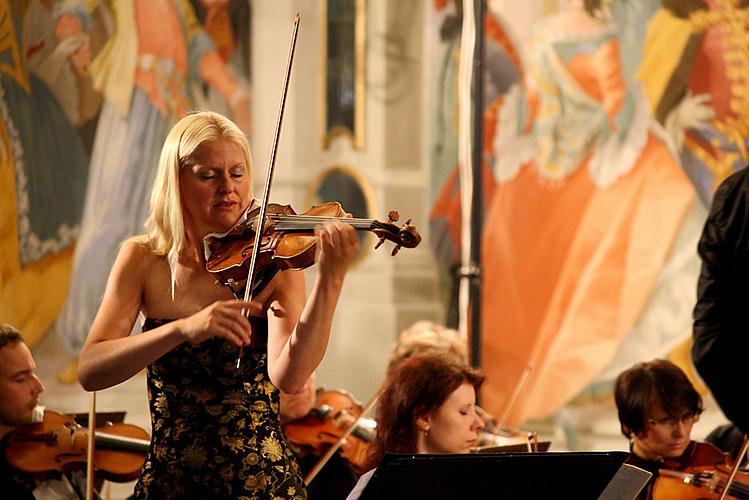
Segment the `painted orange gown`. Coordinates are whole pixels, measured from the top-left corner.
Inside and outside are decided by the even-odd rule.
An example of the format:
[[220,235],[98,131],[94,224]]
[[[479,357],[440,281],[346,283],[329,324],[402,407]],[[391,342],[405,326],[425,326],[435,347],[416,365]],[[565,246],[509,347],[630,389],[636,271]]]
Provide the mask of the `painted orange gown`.
[[[545,417],[558,409],[588,385],[612,359],[622,338],[635,324],[651,292],[694,194],[686,177],[667,147],[652,133],[652,121],[642,95],[624,85],[615,30],[609,25],[590,33],[558,33],[542,23],[532,41],[526,83],[527,102],[534,115],[531,153],[525,158],[515,150],[504,156],[502,151],[512,147],[513,126],[502,118],[495,141],[497,159],[494,169],[498,182],[487,215],[482,245],[484,277],[482,293],[482,363],[488,377],[482,395],[482,406],[501,417],[519,380],[527,365],[534,365],[506,423],[510,428],[528,419]],[[527,146],[528,136],[519,138]]]

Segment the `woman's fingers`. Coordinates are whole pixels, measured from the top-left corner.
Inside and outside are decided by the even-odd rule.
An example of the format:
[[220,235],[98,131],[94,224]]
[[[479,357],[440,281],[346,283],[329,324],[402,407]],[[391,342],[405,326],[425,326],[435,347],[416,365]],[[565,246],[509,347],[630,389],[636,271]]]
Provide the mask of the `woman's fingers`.
[[351,225],[338,221],[333,221],[318,227],[318,233],[323,253],[338,254],[344,258],[358,251],[359,239],[355,229]]
[[358,250],[360,245],[360,241],[359,236],[356,230],[351,226],[347,226],[351,230],[347,230],[343,233],[346,239],[346,244],[350,246],[355,246],[355,254]]
[[249,321],[249,316],[260,316],[263,311],[263,307],[259,302],[229,301],[224,304],[229,308],[227,315],[229,322],[227,326],[230,328],[232,334],[236,336],[240,341],[246,345],[250,343],[251,337],[251,329]]
[[336,221],[326,224],[326,229],[330,237],[330,246],[333,248],[339,248],[342,243],[341,232],[342,234],[343,223]]
[[262,304],[255,302],[245,302],[237,300],[217,301],[185,320],[185,340],[195,345],[211,337],[222,337],[238,345],[248,345],[251,340],[251,329],[248,316],[261,316],[263,311]]
[[226,331],[229,335],[228,340],[235,340],[240,345],[249,345],[251,338],[251,329],[248,320],[243,316],[233,315],[223,319],[219,331]]
[[255,301],[247,302],[236,300],[230,301],[225,301],[226,304],[233,309],[237,309],[243,317],[248,318],[252,316],[262,316],[264,311],[263,306],[261,303]]

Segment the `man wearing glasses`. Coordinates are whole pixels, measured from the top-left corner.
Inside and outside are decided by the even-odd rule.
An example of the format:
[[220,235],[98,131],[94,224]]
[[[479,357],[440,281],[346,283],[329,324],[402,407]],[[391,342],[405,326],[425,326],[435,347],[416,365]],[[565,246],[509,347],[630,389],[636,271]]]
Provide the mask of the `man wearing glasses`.
[[692,441],[690,437],[693,425],[703,411],[702,399],[682,370],[674,364],[665,360],[654,360],[649,362],[639,363],[619,374],[615,383],[615,399],[622,432],[630,441],[631,455],[626,462],[653,473],[651,480],[637,499],[651,499],[656,478],[662,469],[682,469],[689,466],[712,465],[722,459],[722,453],[711,444]]

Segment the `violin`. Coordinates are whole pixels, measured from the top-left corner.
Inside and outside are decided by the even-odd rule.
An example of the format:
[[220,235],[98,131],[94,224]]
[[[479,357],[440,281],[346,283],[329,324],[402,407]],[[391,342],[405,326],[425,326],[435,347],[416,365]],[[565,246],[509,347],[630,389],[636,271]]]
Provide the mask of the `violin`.
[[[46,410],[42,423],[29,424],[15,430],[7,435],[6,456],[9,464],[18,470],[33,474],[40,479],[50,479],[73,470],[85,470],[87,462],[87,451],[88,429],[76,423],[73,417]],[[127,482],[137,479],[145,460],[145,455],[150,443],[150,437],[145,430],[132,424],[116,423],[108,423],[102,427],[95,429],[94,469],[97,476],[115,482]]]
[[354,429],[341,445],[339,451],[340,455],[359,473],[365,472],[369,444],[373,441],[376,424],[372,419],[360,418],[364,407],[347,392],[342,390],[326,390],[319,393],[315,406],[307,416],[285,424],[283,430],[288,442],[294,447],[301,456],[311,454],[321,457],[328,448],[338,442],[348,428],[356,422]]
[[[401,228],[394,224],[399,218],[397,211],[390,211],[387,222],[381,222],[377,220],[345,217],[346,213],[338,202],[328,202],[311,208],[299,216],[290,205],[268,204],[265,221],[262,225],[260,244],[253,283],[253,291],[259,290],[267,284],[277,271],[285,269],[304,269],[314,264],[317,238],[314,232],[315,226],[333,220],[348,224],[361,231],[371,231],[379,238],[376,249],[388,239],[396,244],[390,255],[396,255],[401,247],[414,248],[421,242],[421,236],[408,220]],[[210,253],[206,265],[207,270],[218,275],[217,283],[231,288],[236,297],[246,282],[256,233],[259,226],[258,215],[261,208],[256,208],[249,213],[247,218],[221,237],[206,237],[206,243]]]
[[[690,456],[687,464],[664,460],[665,468],[659,470],[658,476],[654,483],[652,494],[654,500],[672,499],[676,498],[686,500],[709,499],[719,499],[725,490],[725,486],[734,465],[726,454],[710,444],[697,442],[694,453]],[[735,499],[749,499],[749,473],[738,471],[728,490],[726,498]]]

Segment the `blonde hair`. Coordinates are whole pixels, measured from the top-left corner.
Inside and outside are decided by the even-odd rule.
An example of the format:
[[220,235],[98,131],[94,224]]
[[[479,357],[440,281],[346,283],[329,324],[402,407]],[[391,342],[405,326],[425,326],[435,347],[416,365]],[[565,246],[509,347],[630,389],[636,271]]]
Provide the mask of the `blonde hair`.
[[180,252],[187,245],[179,182],[181,168],[192,164],[195,151],[204,143],[221,140],[231,141],[239,145],[244,155],[250,187],[252,184],[252,162],[249,144],[243,132],[232,121],[220,114],[208,111],[200,111],[186,115],[174,124],[163,145],[151,194],[149,215],[145,223],[147,244],[156,255],[165,256],[170,267],[172,298],[174,297],[176,263]]
[[467,363],[468,357],[466,341],[460,337],[458,331],[427,320],[419,320],[402,332],[397,343],[392,349],[388,366],[388,374],[403,361],[417,354],[436,351],[442,351],[452,355],[460,362]]

